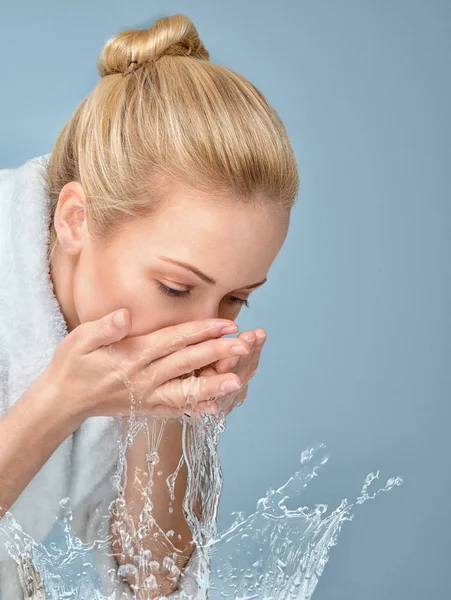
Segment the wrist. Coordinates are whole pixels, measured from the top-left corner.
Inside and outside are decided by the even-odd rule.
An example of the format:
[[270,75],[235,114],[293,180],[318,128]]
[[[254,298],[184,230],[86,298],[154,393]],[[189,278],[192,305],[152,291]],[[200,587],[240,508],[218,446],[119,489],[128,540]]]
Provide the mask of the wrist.
[[23,406],[35,411],[38,410],[42,418],[48,422],[49,427],[57,431],[66,438],[76,430],[85,419],[73,410],[73,407],[66,402],[64,397],[57,388],[44,373],[33,382],[20,399]]

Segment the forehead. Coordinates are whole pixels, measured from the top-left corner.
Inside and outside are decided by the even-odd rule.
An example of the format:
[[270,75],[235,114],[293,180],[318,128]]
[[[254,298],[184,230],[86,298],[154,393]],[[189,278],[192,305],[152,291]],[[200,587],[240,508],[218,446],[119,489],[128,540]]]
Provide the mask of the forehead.
[[287,217],[276,216],[264,206],[247,205],[228,199],[223,199],[198,192],[179,190],[169,196],[156,213],[135,222],[122,240],[121,249],[137,258],[137,252],[142,256],[142,262],[146,264],[155,256],[163,255],[190,263],[212,276],[223,274],[222,277],[244,279],[243,285],[263,279],[286,237],[288,222]]
[[266,207],[247,204],[230,199],[213,196],[200,192],[189,190],[179,189],[168,195],[159,210],[148,218],[140,221],[138,227],[143,235],[151,234],[153,239],[172,237],[190,244],[197,242],[223,244],[243,243],[243,238],[251,238],[265,236],[265,232],[271,233],[276,225],[276,218],[272,216]]

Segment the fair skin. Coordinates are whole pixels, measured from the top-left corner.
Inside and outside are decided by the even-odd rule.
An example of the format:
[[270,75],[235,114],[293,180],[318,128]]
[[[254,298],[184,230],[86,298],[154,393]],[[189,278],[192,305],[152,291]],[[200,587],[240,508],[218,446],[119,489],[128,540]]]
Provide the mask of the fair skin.
[[[276,215],[264,206],[242,206],[225,198],[221,202],[197,191],[181,186],[174,186],[159,213],[127,224],[117,235],[108,248],[101,248],[89,235],[86,218],[86,197],[80,182],[69,182],[61,191],[54,222],[58,235],[59,247],[51,267],[51,278],[69,333],[83,323],[96,320],[117,309],[125,308],[129,311],[131,327],[124,339],[130,339],[174,325],[207,319],[235,320],[245,302],[267,277],[269,269],[285,240],[289,224],[289,216]],[[191,552],[191,533],[184,518],[181,506],[186,486],[186,468],[181,470],[176,482],[173,514],[167,511],[169,495],[165,482],[167,475],[174,472],[181,454],[180,421],[169,418],[160,447],[160,462],[158,466],[164,473],[153,489],[155,519],[162,531],[172,529],[175,533],[172,543],[167,540],[167,550],[180,549],[183,564]],[[235,393],[226,413],[246,396],[248,382],[255,372],[264,340],[258,337],[266,331],[260,328],[239,333],[238,338],[244,341],[247,352],[244,356],[224,358],[205,365],[198,375],[207,378],[222,373],[235,373],[242,386],[239,394]],[[133,486],[134,473],[145,474],[145,438],[139,435],[127,451],[128,477],[125,502],[138,516],[143,503]],[[189,270],[160,257],[183,261],[215,280],[215,284],[208,283]],[[160,284],[178,291],[190,291],[185,297],[171,297],[158,288]],[[160,594],[172,591],[160,580]],[[152,548],[152,539],[147,547]]]

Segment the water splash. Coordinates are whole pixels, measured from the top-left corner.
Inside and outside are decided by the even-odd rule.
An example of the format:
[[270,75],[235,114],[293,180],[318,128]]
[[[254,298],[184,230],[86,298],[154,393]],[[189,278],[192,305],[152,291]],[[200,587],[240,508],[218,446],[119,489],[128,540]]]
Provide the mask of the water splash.
[[[343,523],[354,518],[351,509],[404,482],[400,477],[389,478],[384,486],[370,494],[369,488],[379,477],[379,471],[367,475],[359,496],[351,504],[345,499],[327,516],[327,504],[315,504],[313,509],[299,505],[304,490],[329,458],[323,444],[304,450],[300,458],[300,468],[279,488],[270,490],[257,503],[255,511],[247,517],[240,513],[234,513],[235,520],[227,530],[218,535],[216,528],[222,477],[218,448],[219,437],[225,428],[225,416],[221,413],[215,416],[192,413],[191,418],[182,418],[182,441],[183,453],[176,470],[166,478],[171,503],[174,499],[175,481],[183,463],[187,465],[188,481],[183,510],[199,552],[199,565],[196,575],[199,586],[196,596],[184,596],[198,600],[207,597],[211,600],[229,599],[244,600],[309,600],[329,559],[328,550],[336,544]],[[159,460],[158,452],[166,420],[137,418],[134,412],[132,399],[132,408],[122,439],[118,441],[118,464],[111,481],[118,495],[110,508],[117,518],[116,525],[126,563],[118,568],[118,575],[133,574],[139,588],[151,591],[157,589],[156,574],[165,572],[169,583],[175,583],[180,575],[176,555],[166,554],[160,564],[152,558],[152,552],[142,543],[152,531],[171,537],[174,532],[161,532],[152,514],[152,488],[155,476],[161,476],[162,470],[155,473]],[[37,543],[23,532],[10,513],[6,513],[0,524],[9,534],[8,552],[22,570],[21,576],[23,588],[34,593],[33,599],[118,600],[114,594],[105,598],[99,588],[99,580],[94,567],[86,558],[86,550],[93,549],[71,535],[70,522],[71,518],[70,503],[67,498],[62,500],[68,512],[64,520],[64,549],[53,544],[48,547]],[[141,430],[144,434],[147,445],[148,482],[140,488],[145,502],[137,524],[129,517],[123,491],[127,478],[126,451]],[[95,540],[107,550],[111,538]],[[295,509],[288,509],[294,502],[299,506]]]
[[[57,545],[53,542],[47,547],[41,543],[37,543],[27,534],[23,531],[20,525],[8,511],[0,523],[3,530],[8,532],[7,550],[11,558],[16,562],[25,597],[35,600],[59,600],[63,599],[84,600],[105,600],[99,589],[97,572],[93,564],[88,560],[86,546],[77,538],[72,535],[70,527],[70,510],[69,516],[63,520],[64,545]],[[69,506],[69,498],[65,498],[60,503],[63,508]]]
[[[329,557],[328,550],[336,544],[343,522],[352,520],[355,515],[350,513],[354,503],[349,504],[345,498],[330,515],[326,516],[327,504],[316,504],[312,510],[303,505],[291,511],[286,505],[300,496],[311,480],[316,477],[319,468],[329,460],[324,452],[325,446],[320,444],[301,453],[301,468],[282,486],[275,490],[269,489],[265,497],[258,501],[256,511],[246,518],[240,512],[228,530],[221,535],[215,544],[213,568],[209,596],[212,600],[223,598],[278,600],[310,600]],[[369,473],[355,505],[375,497],[379,492],[388,491],[396,485],[402,485],[402,479],[398,477],[389,479],[384,487],[380,488],[370,497],[366,489],[379,474]]]

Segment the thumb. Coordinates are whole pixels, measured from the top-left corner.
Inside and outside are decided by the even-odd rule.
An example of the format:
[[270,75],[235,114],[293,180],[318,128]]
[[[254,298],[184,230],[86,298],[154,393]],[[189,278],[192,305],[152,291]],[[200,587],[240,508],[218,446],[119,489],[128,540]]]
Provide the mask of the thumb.
[[122,339],[130,332],[131,320],[128,309],[120,309],[112,312],[97,320],[84,323],[81,326],[85,333],[82,338],[81,342],[79,346],[83,353],[88,353],[94,351],[100,347],[105,346]]

